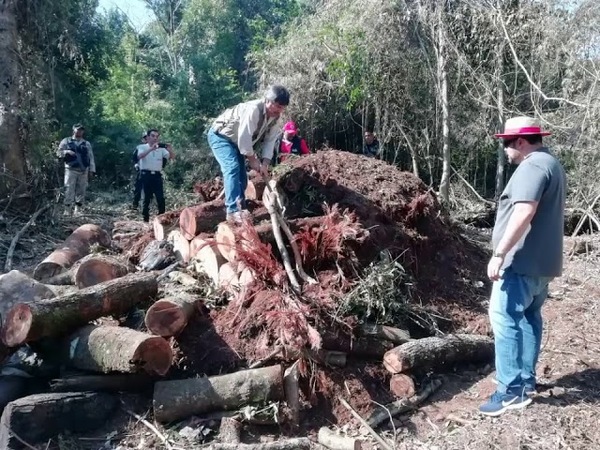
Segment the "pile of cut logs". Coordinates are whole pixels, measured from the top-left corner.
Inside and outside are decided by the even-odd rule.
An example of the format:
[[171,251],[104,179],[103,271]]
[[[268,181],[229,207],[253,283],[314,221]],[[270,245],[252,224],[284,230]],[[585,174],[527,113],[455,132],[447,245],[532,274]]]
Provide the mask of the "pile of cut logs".
[[[116,222],[111,236],[99,226],[87,224],[78,228],[53,252],[35,268],[32,278],[16,270],[0,276],[1,354],[6,356],[22,345],[54,340],[63,365],[82,372],[76,375],[57,379],[50,384],[51,392],[10,399],[0,419],[0,448],[22,448],[24,441],[39,442],[65,430],[84,431],[100,426],[117,406],[116,391],[153,391],[154,418],[160,422],[173,422],[190,416],[216,412],[225,417],[243,406],[274,401],[285,401],[290,411],[289,421],[297,426],[300,421],[299,360],[283,365],[272,365],[274,360],[287,360],[277,348],[270,357],[251,365],[245,370],[218,376],[174,380],[164,379],[173,363],[172,337],[181,333],[197,310],[201,298],[184,288],[158,299],[159,283],[166,280],[185,286],[194,286],[199,282],[192,276],[176,269],[183,266],[206,275],[225,292],[252,282],[253,273],[235,262],[239,239],[226,221],[223,201],[217,198],[195,206],[169,212],[155,218],[152,227],[138,222]],[[392,374],[390,389],[403,403],[378,411],[365,423],[374,427],[388,420],[389,408],[398,413],[421,401],[439,385],[434,383],[418,395],[413,374],[449,367],[458,362],[490,361],[493,354],[492,340],[483,336],[460,335],[413,340],[405,330],[377,325],[361,326],[359,340],[345,343],[337,336],[322,335],[324,348],[337,347],[336,351],[308,350],[305,355],[292,355],[293,359],[307,356],[317,363],[327,366],[345,366],[347,357],[383,358],[384,365]],[[212,448],[256,448],[240,443],[238,415],[222,420],[221,438],[224,442]],[[147,332],[106,323],[106,316],[121,319],[138,306],[144,308]],[[318,441],[327,448],[362,448],[359,440],[337,435],[325,428],[319,431]],[[133,244],[145,248],[136,266],[120,255],[94,252],[101,248],[123,250],[124,256]],[[310,439],[302,438],[276,442],[259,448],[313,448]],[[273,222],[254,227],[261,241],[277,245]],[[261,199],[266,186],[261,180],[250,180],[246,195],[247,199]],[[320,218],[301,218],[286,225],[295,230]],[[255,218],[270,216],[258,206],[253,212]]]

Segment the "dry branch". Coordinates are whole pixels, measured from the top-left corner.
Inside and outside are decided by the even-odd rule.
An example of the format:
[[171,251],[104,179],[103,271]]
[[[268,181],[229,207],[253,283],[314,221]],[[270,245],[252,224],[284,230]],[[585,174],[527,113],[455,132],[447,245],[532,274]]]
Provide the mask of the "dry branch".
[[307,438],[295,438],[267,443],[253,444],[213,444],[208,447],[208,450],[310,450],[313,446],[312,442]]
[[362,442],[358,439],[339,435],[326,427],[321,427],[318,432],[318,443],[326,447],[331,450],[362,450]]
[[39,215],[51,206],[51,202],[36,211],[31,217],[25,225],[17,232],[11,241],[6,257],[4,269],[4,272],[9,272],[12,268],[12,260],[15,249],[19,239],[24,233],[35,221],[39,216]]

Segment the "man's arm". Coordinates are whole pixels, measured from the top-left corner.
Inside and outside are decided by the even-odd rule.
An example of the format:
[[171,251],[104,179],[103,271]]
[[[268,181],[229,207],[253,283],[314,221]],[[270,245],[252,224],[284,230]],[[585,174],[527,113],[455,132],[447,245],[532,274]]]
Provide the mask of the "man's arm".
[[167,144],[166,147],[166,153],[167,154],[163,153],[163,157],[167,158],[168,156],[168,159],[173,160],[175,159],[175,154],[170,144]]
[[276,120],[271,126],[263,141],[262,150],[262,156],[264,162],[266,160],[270,162],[274,154],[275,146],[281,131],[281,120]]
[[76,153],[74,152],[68,148],[68,144],[69,138],[65,138],[60,141],[57,152],[56,151],[57,156],[61,158],[68,154],[74,155]]

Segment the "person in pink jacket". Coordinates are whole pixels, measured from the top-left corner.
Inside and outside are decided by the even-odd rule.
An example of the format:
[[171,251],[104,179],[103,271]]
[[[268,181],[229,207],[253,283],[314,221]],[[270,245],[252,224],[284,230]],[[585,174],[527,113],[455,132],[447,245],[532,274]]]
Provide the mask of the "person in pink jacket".
[[306,142],[304,139],[298,136],[298,130],[296,124],[292,121],[288,121],[283,128],[283,134],[281,139],[277,148],[277,163],[281,163],[291,155],[298,155],[298,156],[310,154],[310,151]]

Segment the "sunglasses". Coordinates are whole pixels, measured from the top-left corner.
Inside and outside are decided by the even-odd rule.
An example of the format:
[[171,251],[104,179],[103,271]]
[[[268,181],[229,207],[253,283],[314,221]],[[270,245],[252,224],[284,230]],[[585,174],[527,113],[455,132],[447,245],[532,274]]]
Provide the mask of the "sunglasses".
[[509,147],[520,138],[513,138],[511,139],[503,140],[503,144],[504,148],[508,148]]

